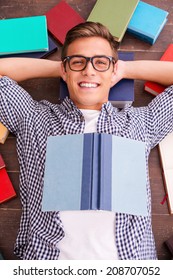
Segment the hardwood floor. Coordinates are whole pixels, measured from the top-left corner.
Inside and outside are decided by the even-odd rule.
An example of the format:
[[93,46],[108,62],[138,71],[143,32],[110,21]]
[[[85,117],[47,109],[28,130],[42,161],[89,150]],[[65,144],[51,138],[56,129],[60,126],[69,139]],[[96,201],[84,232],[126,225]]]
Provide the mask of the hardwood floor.
[[[0,249],[6,259],[13,260],[17,259],[13,253],[13,248],[20,222],[21,209],[19,189],[19,166],[16,151],[16,140],[14,135],[10,134],[4,145],[0,144],[0,152],[2,155],[6,164],[8,173],[16,191],[17,191],[17,197],[7,202],[0,205]],[[168,210],[167,201],[162,206],[161,202],[164,198],[165,192],[162,175],[162,171],[158,151],[158,146],[151,151],[149,164],[152,198],[152,207],[153,229],[155,237],[158,256],[159,260],[168,260],[172,258],[164,243],[173,233],[173,216],[170,215]],[[135,55],[135,59],[142,59],[159,60],[161,56],[169,44],[172,43],[173,33],[173,9],[172,0],[163,1],[161,0],[149,0],[144,2],[146,2],[169,11],[168,20],[158,39],[154,45],[152,46],[126,33],[122,41],[119,45],[119,50],[129,51],[133,51]],[[45,12],[54,6],[60,1],[56,0],[39,0],[35,1],[13,0],[4,0],[0,2],[0,19],[7,18],[28,16],[45,14]],[[36,100],[47,99],[52,102],[58,102],[58,97],[59,81],[56,79],[46,79],[42,80],[38,79],[21,83],[31,94]],[[153,97],[144,91],[144,81],[135,81],[135,99],[134,106],[145,106],[151,101]],[[90,0],[86,1],[78,0],[66,0],[82,17],[87,18],[96,1],[97,0]],[[48,59],[55,60],[60,58],[60,51],[61,46],[56,42],[59,48],[57,52],[49,56]]]

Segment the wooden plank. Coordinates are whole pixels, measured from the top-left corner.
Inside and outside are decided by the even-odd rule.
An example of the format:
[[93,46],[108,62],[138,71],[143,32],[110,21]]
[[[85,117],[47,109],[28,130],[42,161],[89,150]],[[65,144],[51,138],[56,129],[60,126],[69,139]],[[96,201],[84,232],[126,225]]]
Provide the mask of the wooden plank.
[[153,215],[152,221],[153,225],[153,230],[155,238],[156,246],[159,260],[169,260],[171,259],[171,255],[164,243],[169,237],[173,235],[173,217],[170,215]]

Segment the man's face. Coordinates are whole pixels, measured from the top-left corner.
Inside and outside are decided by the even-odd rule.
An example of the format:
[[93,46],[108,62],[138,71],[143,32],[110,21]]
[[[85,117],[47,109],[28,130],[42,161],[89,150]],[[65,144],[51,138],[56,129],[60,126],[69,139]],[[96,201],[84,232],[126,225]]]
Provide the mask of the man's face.
[[[68,87],[69,93],[71,99],[79,109],[91,109],[100,110],[103,103],[107,102],[110,88],[113,84],[114,72],[114,64],[111,62],[110,68],[104,72],[100,72],[94,69],[90,61],[87,66],[84,70],[77,72],[70,70],[67,62],[66,65],[66,71],[63,70],[63,77],[66,82]],[[92,37],[90,38],[79,38],[69,45],[67,52],[67,56],[78,55],[82,55],[88,57],[92,57],[98,55],[113,56],[112,50],[109,44],[105,39],[98,37]]]

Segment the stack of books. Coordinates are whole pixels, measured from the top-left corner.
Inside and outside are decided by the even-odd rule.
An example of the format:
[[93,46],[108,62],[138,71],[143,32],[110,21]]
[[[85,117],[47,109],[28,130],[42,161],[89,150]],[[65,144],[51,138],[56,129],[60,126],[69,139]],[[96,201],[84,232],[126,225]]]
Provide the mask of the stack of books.
[[[53,136],[48,137],[47,145],[43,193],[42,206],[42,211],[90,210],[104,210],[130,214],[135,215],[147,215],[146,171],[145,150],[145,143],[143,142],[107,134],[89,133],[85,134]],[[138,183],[140,179],[140,189]]]
[[9,177],[7,173],[5,164],[1,154],[0,155],[0,203],[2,203],[16,196],[16,193]]
[[1,39],[0,50],[0,56],[13,54],[20,53],[47,51],[48,49],[48,40],[47,25],[46,18],[43,14],[43,16],[36,16],[19,18],[15,18],[0,20],[0,35]]
[[[162,85],[154,82],[148,81],[146,82],[145,82],[144,86],[145,92],[146,90],[149,94],[150,93],[155,96],[163,92],[165,88],[166,87]],[[173,62],[173,44],[170,44],[162,56],[160,60],[163,61],[168,61]]]
[[138,0],[115,0],[117,1],[111,0],[106,1],[104,0],[97,0],[95,5],[92,10],[87,20],[90,21],[99,22],[107,26],[113,35],[114,35],[117,42],[121,42],[126,32],[127,31],[136,37],[149,43],[154,44],[167,21],[168,12],[164,10],[154,6]]

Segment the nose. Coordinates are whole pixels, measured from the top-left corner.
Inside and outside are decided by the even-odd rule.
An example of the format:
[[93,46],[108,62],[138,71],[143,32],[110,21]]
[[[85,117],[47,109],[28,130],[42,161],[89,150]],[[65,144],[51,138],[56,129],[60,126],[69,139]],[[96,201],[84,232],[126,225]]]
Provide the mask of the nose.
[[92,59],[88,60],[85,68],[82,72],[83,75],[89,75],[87,76],[91,75],[95,75],[95,71],[96,71],[93,67],[91,60]]

